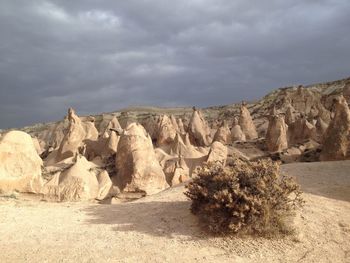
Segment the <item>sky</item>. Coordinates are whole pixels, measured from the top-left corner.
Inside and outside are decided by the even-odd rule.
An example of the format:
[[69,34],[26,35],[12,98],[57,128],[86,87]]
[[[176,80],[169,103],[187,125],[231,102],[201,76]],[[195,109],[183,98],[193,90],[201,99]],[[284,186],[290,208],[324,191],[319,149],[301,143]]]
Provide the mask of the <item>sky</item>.
[[200,107],[229,104],[243,100],[255,100],[277,88],[291,85],[316,83],[350,77],[350,0],[178,0],[174,1],[158,0],[60,0],[54,1],[0,0],[0,128],[20,127],[40,122],[55,121],[63,118],[69,106],[75,108],[79,115],[109,112],[131,106],[195,106]]

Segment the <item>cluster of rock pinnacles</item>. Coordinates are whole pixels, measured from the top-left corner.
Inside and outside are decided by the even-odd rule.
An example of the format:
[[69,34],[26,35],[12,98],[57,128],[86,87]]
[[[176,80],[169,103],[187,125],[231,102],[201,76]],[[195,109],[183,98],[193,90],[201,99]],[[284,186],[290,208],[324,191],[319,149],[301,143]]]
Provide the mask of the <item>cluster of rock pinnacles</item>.
[[[225,166],[230,148],[234,148],[235,144],[256,143],[260,139],[247,104],[241,103],[239,116],[232,116],[231,120],[224,120],[214,134],[200,111],[194,108],[190,120],[185,120],[172,116],[162,115],[149,120],[145,125],[135,122],[128,123],[122,128],[116,116],[107,121],[102,121],[97,130],[93,116],[83,120],[70,108],[64,121],[58,124],[57,133],[50,133],[50,146],[21,131],[10,131],[0,136],[0,192],[18,191],[41,194],[45,198],[58,201],[101,200],[123,193],[140,193],[144,195],[153,194],[188,180],[196,175],[197,168],[208,162],[215,162]],[[278,111],[274,106],[270,108],[266,118],[268,122],[263,146],[267,153],[283,153],[287,156],[298,155],[306,147],[305,142],[322,146],[319,156],[320,161],[349,159],[350,113],[346,99],[341,95],[334,100],[333,112],[327,110],[320,103],[308,102],[308,97],[304,97],[304,91],[300,90],[293,102],[288,97]],[[301,114],[300,109],[308,112],[309,116]],[[296,113],[295,107],[299,109],[299,114]]]

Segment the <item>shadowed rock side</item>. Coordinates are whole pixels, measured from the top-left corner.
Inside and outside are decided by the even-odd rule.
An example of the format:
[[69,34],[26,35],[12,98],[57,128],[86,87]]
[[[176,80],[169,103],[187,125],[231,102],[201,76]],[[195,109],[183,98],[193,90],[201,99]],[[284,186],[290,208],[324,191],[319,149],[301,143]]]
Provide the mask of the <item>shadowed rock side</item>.
[[340,160],[345,159],[350,157],[349,154],[350,128],[350,113],[349,108],[345,99],[342,95],[335,101],[335,114],[325,134],[324,139],[324,143],[320,158],[321,161],[332,160]]
[[152,141],[150,137],[145,130],[142,125],[135,123],[131,123],[125,130],[121,136],[118,146],[116,161],[117,176],[116,180],[119,188],[123,191],[128,192],[143,192],[147,194],[152,194],[160,191],[168,187],[164,173],[157,159],[153,148]]
[[43,163],[36,150],[32,139],[29,134],[19,131],[10,131],[2,136],[0,139],[0,192],[13,192],[13,191],[33,193],[40,193],[43,182],[41,175],[42,174],[41,170]]

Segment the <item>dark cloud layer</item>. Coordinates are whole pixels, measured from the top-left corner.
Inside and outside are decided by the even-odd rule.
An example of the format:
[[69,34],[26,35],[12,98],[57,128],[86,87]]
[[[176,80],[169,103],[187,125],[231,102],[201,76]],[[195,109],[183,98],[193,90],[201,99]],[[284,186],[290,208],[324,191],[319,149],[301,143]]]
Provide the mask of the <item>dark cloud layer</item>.
[[62,118],[69,106],[75,107],[79,114],[86,114],[111,111],[132,105],[178,106],[185,105],[205,106],[231,103],[246,99],[256,99],[275,88],[292,84],[304,84],[332,80],[349,76],[350,62],[350,1],[346,0],[274,0],[270,1],[224,0],[180,0],[174,1],[152,0],[105,1],[85,0],[49,1],[1,0],[0,8],[0,128],[15,127]]

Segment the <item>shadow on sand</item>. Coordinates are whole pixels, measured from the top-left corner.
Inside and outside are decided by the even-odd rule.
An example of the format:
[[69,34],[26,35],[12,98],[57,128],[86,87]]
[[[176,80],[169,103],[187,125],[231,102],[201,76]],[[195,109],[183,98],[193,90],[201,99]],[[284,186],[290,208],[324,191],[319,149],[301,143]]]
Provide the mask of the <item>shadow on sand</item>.
[[89,224],[108,224],[112,226],[115,231],[130,232],[140,232],[155,236],[165,236],[171,238],[175,236],[182,236],[191,240],[204,238],[207,235],[199,228],[197,219],[191,213],[189,209],[190,203],[189,201],[175,201],[171,202],[153,201],[148,202],[132,202],[119,204],[91,206],[85,209],[86,214],[91,218],[86,222]]
[[322,196],[327,198],[350,202],[350,161],[335,161],[331,162],[324,162],[302,163],[296,163],[284,165],[282,167],[283,173],[296,178],[297,181],[301,186],[303,192],[312,194]]

